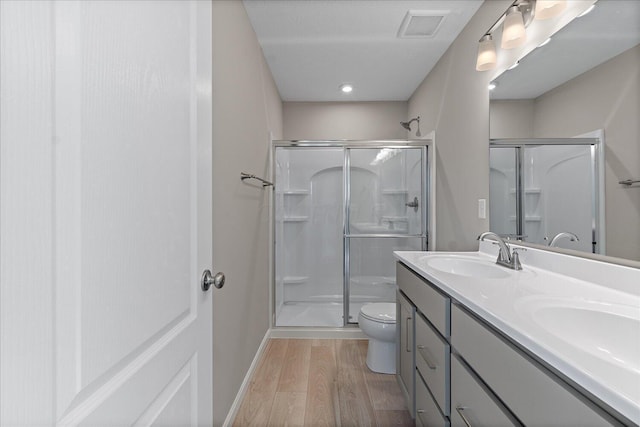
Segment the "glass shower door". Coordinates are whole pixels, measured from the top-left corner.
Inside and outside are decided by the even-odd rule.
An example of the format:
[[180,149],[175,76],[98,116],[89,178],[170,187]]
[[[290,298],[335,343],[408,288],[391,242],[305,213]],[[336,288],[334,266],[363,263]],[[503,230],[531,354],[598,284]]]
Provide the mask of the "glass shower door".
[[395,302],[395,262],[393,250],[426,250],[426,219],[424,212],[426,169],[426,147],[390,148],[349,148],[346,152],[347,173],[345,177],[346,215],[344,240],[345,256],[344,280],[345,284],[345,317],[348,323],[357,323],[359,310],[363,304],[373,302]]
[[489,152],[490,158],[490,230],[504,237],[509,237],[513,238],[522,237],[522,230],[519,224],[518,205],[519,201],[518,197],[519,175],[519,148],[515,147],[491,147]]
[[275,326],[317,326],[336,327],[343,326],[343,214],[344,150],[340,148],[299,148],[277,147],[275,151],[275,309]]

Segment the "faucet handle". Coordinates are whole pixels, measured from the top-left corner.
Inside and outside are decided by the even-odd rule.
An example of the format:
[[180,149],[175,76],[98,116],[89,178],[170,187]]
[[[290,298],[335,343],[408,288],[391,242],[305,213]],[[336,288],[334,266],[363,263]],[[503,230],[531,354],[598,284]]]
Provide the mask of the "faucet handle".
[[522,251],[527,251],[527,249],[525,248],[512,248],[511,263],[513,269],[516,270],[522,270],[522,266],[519,259],[519,252]]

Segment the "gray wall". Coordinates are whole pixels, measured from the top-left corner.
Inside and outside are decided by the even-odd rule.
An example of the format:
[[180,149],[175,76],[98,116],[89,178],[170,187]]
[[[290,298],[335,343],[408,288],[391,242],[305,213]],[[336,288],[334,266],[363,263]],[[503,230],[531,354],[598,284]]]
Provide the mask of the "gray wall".
[[599,129],[604,129],[605,135],[606,239],[607,255],[640,261],[640,187],[625,188],[617,181],[630,178],[640,179],[640,44],[622,54],[554,89],[536,99],[534,122],[534,137],[571,137]]
[[490,102],[490,139],[513,138],[533,138],[534,132],[533,126],[534,110],[535,104],[533,99],[529,100],[498,100]]
[[508,0],[495,0],[484,3],[409,100],[409,117],[421,115],[422,133],[435,130],[436,160],[436,250],[478,250],[476,238],[481,232],[489,229],[489,219],[478,219],[478,198],[489,199],[489,172],[488,151],[489,129],[489,104],[488,85],[492,72],[476,72],[475,67],[479,39],[512,2]]
[[214,383],[214,425],[222,424],[261,342],[269,327],[269,287],[270,283],[269,238],[270,218],[269,189],[263,190],[261,186],[250,186],[240,181],[240,171],[247,172],[266,177],[270,175],[269,154],[269,131],[277,138],[282,138],[282,106],[277,90],[241,1],[213,1],[213,8],[213,195],[214,271],[223,271],[228,279],[221,290],[214,290],[213,361]]
[[[372,139],[408,139],[408,133],[398,122],[406,120],[407,112],[407,102],[284,102],[283,117],[284,139],[288,140],[305,139],[309,140],[338,139],[363,140]],[[416,123],[414,122],[412,126],[414,137]]]

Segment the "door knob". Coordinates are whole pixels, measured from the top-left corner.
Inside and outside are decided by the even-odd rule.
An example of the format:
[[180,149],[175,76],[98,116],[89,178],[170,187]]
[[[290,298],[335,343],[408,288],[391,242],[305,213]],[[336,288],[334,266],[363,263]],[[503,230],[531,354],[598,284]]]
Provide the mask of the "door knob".
[[218,289],[222,288],[225,282],[225,276],[223,272],[219,272],[212,276],[211,271],[207,269],[203,273],[201,281],[201,287],[204,292],[208,291],[212,285]]

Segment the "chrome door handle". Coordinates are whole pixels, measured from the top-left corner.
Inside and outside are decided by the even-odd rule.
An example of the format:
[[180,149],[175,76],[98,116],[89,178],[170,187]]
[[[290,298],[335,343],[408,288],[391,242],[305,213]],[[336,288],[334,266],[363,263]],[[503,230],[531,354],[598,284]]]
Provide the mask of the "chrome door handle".
[[207,269],[203,273],[201,280],[201,287],[204,292],[208,291],[212,285],[218,289],[222,288],[225,282],[225,276],[223,272],[219,272],[212,276],[211,271]]
[[408,207],[413,208],[414,208],[414,211],[417,212],[419,207],[419,201],[417,197],[414,197],[413,201],[404,204]]

